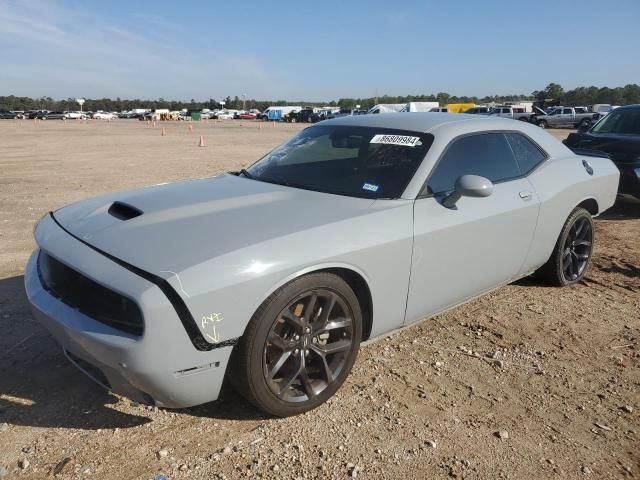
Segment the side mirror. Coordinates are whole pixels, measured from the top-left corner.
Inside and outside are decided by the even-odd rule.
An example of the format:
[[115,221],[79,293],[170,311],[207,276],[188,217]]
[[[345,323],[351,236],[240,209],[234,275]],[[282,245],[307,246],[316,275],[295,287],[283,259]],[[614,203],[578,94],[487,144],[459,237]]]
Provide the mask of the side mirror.
[[578,125],[577,132],[581,133],[585,133],[589,131],[591,125],[590,124],[582,123]]
[[451,209],[455,208],[456,204],[462,196],[479,198],[487,197],[493,193],[493,185],[491,181],[485,177],[474,175],[463,175],[456,180],[454,187],[454,191],[443,200],[442,204],[446,207]]

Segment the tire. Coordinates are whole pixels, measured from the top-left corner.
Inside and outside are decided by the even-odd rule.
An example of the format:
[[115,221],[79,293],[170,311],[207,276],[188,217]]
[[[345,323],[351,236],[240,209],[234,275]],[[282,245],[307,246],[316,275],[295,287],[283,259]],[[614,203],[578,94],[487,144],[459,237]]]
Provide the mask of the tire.
[[548,128],[548,124],[545,120],[542,120],[538,121],[538,126],[543,129],[544,129]]
[[356,359],[362,335],[362,313],[356,295],[346,282],[339,277],[330,273],[321,272],[309,274],[294,280],[277,290],[266,299],[254,314],[232,354],[229,379],[238,391],[253,405],[272,416],[283,417],[304,413],[322,404],[336,392],[349,374]]
[[588,119],[585,119],[580,122],[580,126],[582,126],[586,128],[588,128],[590,127],[592,122]]
[[571,212],[562,229],[550,258],[536,273],[537,277],[550,284],[561,287],[577,283],[585,277],[591,262],[595,232],[591,214],[583,208],[577,207]]

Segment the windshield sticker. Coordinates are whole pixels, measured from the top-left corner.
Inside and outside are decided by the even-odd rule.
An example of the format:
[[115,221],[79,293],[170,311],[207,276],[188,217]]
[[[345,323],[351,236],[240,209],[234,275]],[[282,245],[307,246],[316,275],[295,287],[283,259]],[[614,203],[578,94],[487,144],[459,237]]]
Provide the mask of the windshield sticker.
[[418,143],[420,139],[419,137],[409,136],[395,135],[377,134],[371,139],[370,143],[385,144],[395,145],[399,145],[411,147],[415,147]]
[[377,192],[379,188],[379,186],[377,185],[366,183],[364,183],[362,187],[363,190],[371,191],[373,192]]

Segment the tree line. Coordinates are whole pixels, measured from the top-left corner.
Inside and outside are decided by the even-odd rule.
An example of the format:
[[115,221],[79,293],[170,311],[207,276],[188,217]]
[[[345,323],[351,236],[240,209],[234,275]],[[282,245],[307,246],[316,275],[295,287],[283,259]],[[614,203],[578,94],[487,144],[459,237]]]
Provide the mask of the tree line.
[[[331,106],[355,109],[358,104],[361,109],[367,109],[378,103],[398,103],[436,101],[442,105],[450,103],[474,103],[478,104],[501,103],[508,101],[535,101],[544,106],[549,105],[584,106],[600,103],[616,105],[636,104],[640,102],[640,85],[630,84],[623,87],[580,87],[565,91],[559,84],[551,83],[545,88],[527,95],[516,94],[510,95],[497,95],[480,97],[451,95],[445,92],[427,95],[383,96],[364,98],[341,98],[336,101],[325,102],[242,99],[237,96],[224,98],[224,108],[233,109],[257,109],[261,111],[272,105]],[[197,101],[193,99],[189,101],[159,99],[155,100],[110,98],[92,99],[87,98],[83,106],[84,111],[128,111],[135,108],[181,110],[181,109],[196,110],[221,108],[221,103],[217,100]],[[79,106],[73,98],[58,100],[48,97],[35,98],[11,96],[0,96],[0,110],[46,110],[55,111],[78,110]]]

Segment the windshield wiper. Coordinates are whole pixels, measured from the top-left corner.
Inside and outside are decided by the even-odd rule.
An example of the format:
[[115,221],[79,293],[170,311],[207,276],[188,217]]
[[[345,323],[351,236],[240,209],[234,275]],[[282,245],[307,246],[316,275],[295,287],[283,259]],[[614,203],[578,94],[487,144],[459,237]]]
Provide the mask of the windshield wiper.
[[256,178],[245,169],[244,168],[240,170],[239,171],[238,173],[243,175],[249,179],[254,179]]

